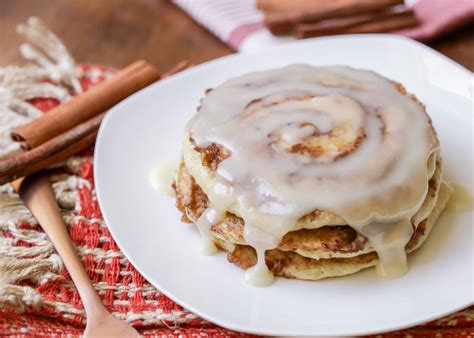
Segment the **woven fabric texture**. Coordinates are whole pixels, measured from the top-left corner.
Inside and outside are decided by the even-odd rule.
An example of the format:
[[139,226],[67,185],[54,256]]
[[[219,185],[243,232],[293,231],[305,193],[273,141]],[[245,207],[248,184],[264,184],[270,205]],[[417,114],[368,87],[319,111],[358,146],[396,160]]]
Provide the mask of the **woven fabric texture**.
[[[130,323],[145,337],[230,337],[247,335],[220,328],[182,308],[150,285],[133,267],[114,242],[102,217],[95,193],[92,161],[93,149],[88,149],[60,164],[49,171],[55,193],[60,205],[63,217],[88,274],[104,303],[114,315]],[[46,235],[9,185],[2,185],[0,189],[0,337],[34,337],[38,336],[71,337],[80,336],[84,328],[85,320],[83,307],[78,293],[63,264]],[[30,120],[49,110],[76,93],[83,91],[110,76],[113,72],[104,67],[88,65],[76,65],[70,59],[68,67],[60,69],[56,78],[52,76],[54,67],[43,73],[44,68],[14,67],[0,69],[0,120],[9,122],[0,124],[0,144],[11,153],[18,150],[7,144],[6,138],[10,128]],[[474,336],[474,306],[447,317],[412,329],[382,335],[387,337]],[[23,94],[25,88],[37,88],[32,94]]]

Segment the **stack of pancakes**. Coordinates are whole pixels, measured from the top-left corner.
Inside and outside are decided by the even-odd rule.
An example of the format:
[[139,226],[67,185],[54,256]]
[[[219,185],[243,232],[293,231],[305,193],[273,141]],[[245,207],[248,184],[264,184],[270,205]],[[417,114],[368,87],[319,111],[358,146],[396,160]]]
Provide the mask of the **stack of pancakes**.
[[[369,267],[375,266],[378,260],[377,254],[367,239],[347,224],[343,218],[327,210],[315,210],[300,218],[291,231],[284,236],[277,248],[267,251],[265,257],[267,265],[274,275],[305,280],[316,280],[328,277],[348,275]],[[183,148],[183,159],[178,169],[174,184],[177,195],[177,206],[183,213],[182,221],[194,224],[210,204],[207,194],[213,187],[212,182],[219,164],[232,154],[221,145],[213,143],[205,147],[197,147],[189,132],[185,137]],[[405,248],[407,253],[414,251],[425,241],[449,198],[450,189],[441,179],[442,171],[441,160],[436,150],[427,161],[429,177],[429,189],[423,203],[411,220],[415,232]],[[227,212],[224,220],[211,226],[210,232],[217,247],[228,252],[228,260],[246,270],[257,263],[256,251],[244,241],[244,222],[240,214],[231,207]],[[302,144],[299,148],[304,149],[305,155],[319,156],[326,151],[334,151],[334,147],[338,147],[337,143],[330,144]],[[397,84],[398,90],[420,104],[415,97],[407,93],[401,85]]]

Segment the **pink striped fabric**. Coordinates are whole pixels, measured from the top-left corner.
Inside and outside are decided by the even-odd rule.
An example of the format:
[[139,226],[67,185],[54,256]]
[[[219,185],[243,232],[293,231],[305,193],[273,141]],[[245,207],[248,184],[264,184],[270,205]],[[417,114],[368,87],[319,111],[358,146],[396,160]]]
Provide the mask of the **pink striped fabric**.
[[[263,25],[263,15],[255,7],[255,0],[173,0],[175,4],[192,16],[195,20],[214,34],[227,44],[236,50],[251,49],[246,47],[244,42],[251,37],[256,40],[251,44],[253,49],[257,46],[264,47],[269,45],[278,44],[289,40],[273,37]],[[418,27],[399,31],[392,33],[401,34],[423,42],[429,40],[456,29],[466,24],[474,22],[474,0],[422,0],[416,1],[412,0],[413,8],[421,23]]]
[[242,41],[252,33],[259,30],[264,29],[263,20],[263,16],[255,7],[255,0],[174,0],[173,2],[185,11],[199,23],[227,44],[238,51]]

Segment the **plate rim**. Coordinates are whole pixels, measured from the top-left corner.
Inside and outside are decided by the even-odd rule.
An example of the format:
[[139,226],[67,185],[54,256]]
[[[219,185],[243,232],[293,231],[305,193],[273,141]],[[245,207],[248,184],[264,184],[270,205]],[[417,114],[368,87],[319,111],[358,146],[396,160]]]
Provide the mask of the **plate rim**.
[[[95,181],[95,186],[97,198],[105,223],[113,238],[124,255],[132,264],[136,270],[146,278],[148,282],[169,298],[187,310],[211,322],[224,328],[239,332],[261,335],[284,336],[295,336],[306,335],[308,332],[295,332],[273,331],[253,329],[249,330],[239,326],[235,326],[230,322],[222,321],[207,315],[196,309],[192,305],[180,300],[176,298],[165,289],[158,287],[136,261],[123,250],[123,246],[110,225],[107,214],[102,206],[102,199],[106,199],[101,192],[102,189],[99,183],[98,165],[99,149],[104,141],[104,134],[112,114],[140,96],[148,92],[165,85],[169,82],[204,68],[212,66],[212,64],[224,62],[247,55],[255,55],[286,48],[291,47],[290,45],[310,44],[314,41],[329,40],[355,40],[359,39],[390,40],[397,40],[428,53],[432,54],[453,66],[466,75],[471,76],[473,72],[446,56],[428,46],[404,36],[392,34],[349,34],[351,35],[332,36],[307,39],[303,41],[293,41],[280,45],[268,47],[264,50],[232,54],[213,59],[192,67],[170,77],[150,85],[131,95],[108,110],[100,126],[97,137],[93,161],[93,169]],[[350,335],[368,335],[405,329],[452,314],[474,304],[474,300],[467,299],[466,302],[453,309],[435,315],[427,316],[421,319],[406,324],[394,326],[389,324],[378,328],[374,330],[369,329],[356,331],[321,332],[317,335],[331,336]],[[472,89],[470,95],[472,100]]]

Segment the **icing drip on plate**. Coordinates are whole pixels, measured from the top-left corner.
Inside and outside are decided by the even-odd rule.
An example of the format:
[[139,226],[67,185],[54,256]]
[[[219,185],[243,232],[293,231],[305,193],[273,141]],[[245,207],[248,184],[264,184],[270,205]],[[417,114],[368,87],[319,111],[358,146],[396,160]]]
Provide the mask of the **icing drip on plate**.
[[277,247],[284,234],[292,230],[299,218],[316,210],[326,210],[341,216],[349,225],[368,238],[379,257],[378,273],[386,277],[397,277],[407,272],[405,247],[415,230],[410,220],[420,207],[428,190],[429,173],[427,164],[436,154],[438,142],[423,107],[399,91],[393,82],[373,72],[338,66],[320,67],[294,65],[279,69],[253,73],[227,81],[210,92],[202,101],[200,110],[188,124],[187,133],[200,148],[216,143],[232,154],[219,164],[207,193],[211,206],[198,221],[198,227],[205,240],[209,240],[209,227],[222,219],[228,210],[233,210],[244,219],[245,227],[244,236],[247,243],[256,249],[258,263],[246,273],[246,280],[253,285],[266,285],[273,281],[265,264],[264,251]]
[[459,213],[470,212],[474,210],[474,198],[465,187],[456,183],[452,182],[451,181],[450,185],[453,190],[453,193],[446,207],[446,211],[454,213]]
[[152,169],[149,174],[149,180],[153,188],[169,196],[174,197],[176,193],[172,187],[178,165],[178,161],[174,160],[172,161],[165,162],[160,165]]
[[201,252],[206,255],[211,255],[217,253],[218,250],[211,238],[210,231],[210,227],[214,224],[220,221],[223,217],[222,213],[211,207],[208,207],[199,218],[196,223],[196,225],[201,235],[202,239],[202,243]]

